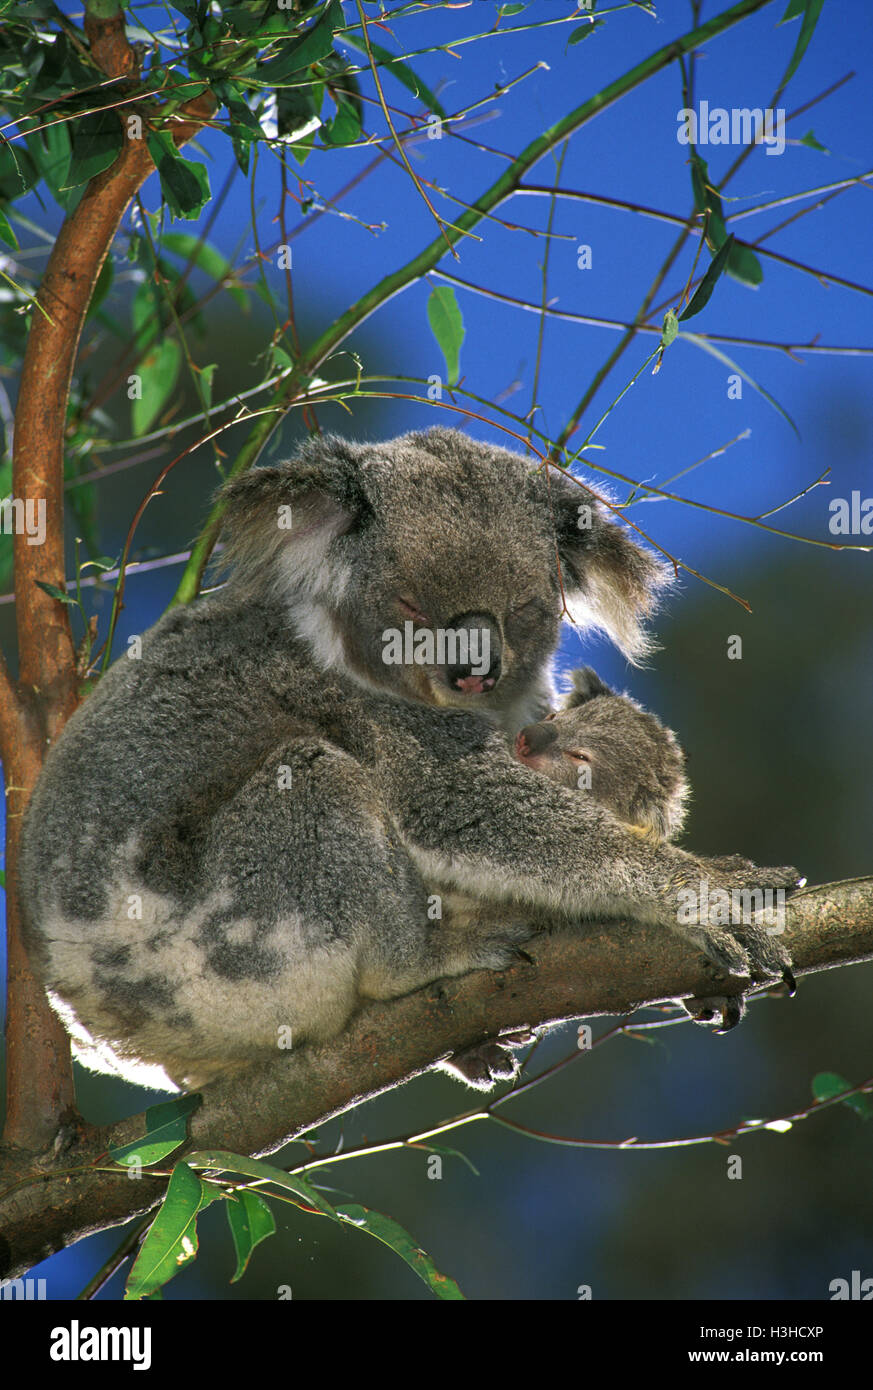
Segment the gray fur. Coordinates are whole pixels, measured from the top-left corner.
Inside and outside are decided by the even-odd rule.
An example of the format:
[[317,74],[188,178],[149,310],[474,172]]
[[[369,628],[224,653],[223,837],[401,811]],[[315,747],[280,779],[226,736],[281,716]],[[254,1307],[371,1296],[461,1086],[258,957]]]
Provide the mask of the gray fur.
[[590,795],[623,821],[666,839],[675,838],[682,826],[689,789],[684,770],[685,757],[674,733],[627,695],[617,696],[589,667],[571,673],[573,689],[559,710],[549,715],[546,720],[520,730],[515,743],[516,756],[531,767],[570,789],[587,789],[580,773],[590,778]]
[[[85,1064],[151,1084],[195,1086],[274,1050],[290,1027],[294,1043],[333,1037],[363,999],[397,996],[443,976],[507,965],[536,915],[630,914],[676,927],[676,887],[701,879],[726,888],[788,885],[794,871],[756,869],[745,861],[706,861],[628,830],[607,808],[533,773],[513,759],[506,736],[547,713],[554,698],[550,664],[558,640],[563,587],[571,612],[607,629],[630,656],[646,649],[641,625],[666,572],[581,489],[554,472],[549,479],[518,456],[442,428],[376,445],[314,439],[294,461],[241,478],[226,490],[231,576],[227,586],[164,616],[144,638],[141,659],[119,658],[52,748],[24,820],[20,881],[30,950]],[[445,668],[383,664],[383,631],[404,622],[402,600],[438,628],[471,613],[485,616],[501,640],[499,678],[488,691],[454,686]],[[685,932],[734,972],[779,973],[785,952],[756,928],[732,934],[702,926]],[[454,929],[430,918],[431,894],[470,894],[495,908],[485,930]],[[580,500],[592,508],[592,526],[576,526]],[[291,504],[291,531],[279,524]]]

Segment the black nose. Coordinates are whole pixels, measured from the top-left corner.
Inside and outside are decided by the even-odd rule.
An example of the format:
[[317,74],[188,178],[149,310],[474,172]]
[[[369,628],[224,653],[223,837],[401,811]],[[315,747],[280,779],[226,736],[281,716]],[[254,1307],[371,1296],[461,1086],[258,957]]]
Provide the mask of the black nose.
[[557,740],[557,734],[553,724],[543,722],[526,726],[521,731],[518,737],[524,741],[529,755],[537,755],[542,754],[550,750]]
[[482,693],[492,690],[500,678],[502,667],[502,645],[498,626],[492,614],[469,612],[452,619],[448,626],[446,651],[447,659],[445,670],[447,683],[453,688],[471,693]]

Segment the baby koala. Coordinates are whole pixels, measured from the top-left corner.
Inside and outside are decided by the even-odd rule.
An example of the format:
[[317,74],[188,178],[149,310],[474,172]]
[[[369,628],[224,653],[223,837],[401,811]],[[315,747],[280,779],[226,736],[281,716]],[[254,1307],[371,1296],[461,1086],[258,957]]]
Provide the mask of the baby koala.
[[[518,731],[513,752],[522,764],[564,786],[593,797],[631,829],[660,839],[671,840],[682,828],[690,790],[685,773],[685,755],[674,733],[627,695],[617,695],[590,667],[570,672],[573,688],[556,711]],[[474,1087],[486,1089],[497,1079],[510,1079],[518,1069],[512,1049],[534,1038],[513,1032],[457,1055],[442,1066]],[[678,1002],[697,1023],[719,1023],[723,1032],[740,1021],[742,1001],[719,996]],[[483,906],[462,895],[449,895],[443,899],[447,927],[481,929]]]
[[618,696],[589,667],[571,672],[573,689],[560,708],[540,722],[523,728],[516,737],[514,752],[520,762],[562,785],[588,793],[629,826],[669,841],[682,827],[689,790],[684,770],[685,756],[673,732],[627,696]]
[[[573,689],[559,710],[520,731],[515,740],[515,755],[520,761],[565,786],[587,791],[630,827],[668,841],[682,829],[690,790],[685,774],[685,755],[674,733],[627,696],[616,695],[590,667],[571,672]],[[742,1019],[744,1009],[742,996],[712,996],[678,1001],[694,1021],[726,1033]]]

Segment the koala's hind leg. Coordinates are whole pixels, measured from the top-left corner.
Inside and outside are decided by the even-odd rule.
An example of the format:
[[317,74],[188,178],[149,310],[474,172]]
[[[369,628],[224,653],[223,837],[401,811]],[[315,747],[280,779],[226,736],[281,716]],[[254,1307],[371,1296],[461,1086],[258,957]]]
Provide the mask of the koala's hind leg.
[[362,957],[361,993],[371,998],[388,998],[410,992],[439,978],[457,976],[481,969],[503,970],[523,958],[522,943],[529,940],[534,931],[529,915],[523,916],[509,908],[492,910],[481,916],[471,913],[471,920],[463,924],[430,919],[432,900],[425,897],[423,913],[419,908],[407,920],[405,933],[392,939],[379,933],[369,940]]
[[[385,811],[367,769],[321,736],[301,736],[276,748],[211,822],[202,878],[227,901],[221,913],[210,914],[207,967],[239,989],[246,1005],[235,1011],[230,993],[224,1013],[213,1025],[227,1036],[231,1055],[243,1051],[254,1033],[261,1048],[286,1024],[294,1041],[324,1040],[338,1033],[362,998],[388,998],[407,993],[441,977],[483,968],[502,969],[514,959],[515,944],[530,933],[525,925],[501,922],[485,932],[444,932],[440,920],[430,920],[427,888]],[[255,988],[249,995],[241,986],[250,979]]]

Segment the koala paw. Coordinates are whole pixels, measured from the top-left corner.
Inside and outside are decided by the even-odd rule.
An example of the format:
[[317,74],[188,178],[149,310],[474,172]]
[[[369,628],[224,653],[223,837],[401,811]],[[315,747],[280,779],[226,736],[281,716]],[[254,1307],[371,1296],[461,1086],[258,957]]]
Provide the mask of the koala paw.
[[535,1041],[536,1035],[528,1030],[501,1035],[499,1039],[489,1040],[464,1051],[453,1055],[440,1063],[441,1069],[475,1089],[485,1091],[489,1090],[500,1081],[513,1080],[520,1072],[520,1062],[513,1049]]
[[470,969],[504,970],[522,960],[532,964],[532,957],[520,948],[523,943],[529,941],[536,931],[530,922],[510,921],[501,925],[497,930],[481,935],[471,934],[468,940],[471,960]]
[[784,926],[785,896],[803,883],[794,867],[762,868],[739,856],[696,860],[693,873],[683,873],[681,885],[675,885],[678,906],[674,926],[702,949],[710,960],[723,971],[759,982],[782,977],[792,993],[795,989],[790,957],[780,939]]
[[737,1026],[745,1014],[745,996],[741,994],[732,996],[719,995],[684,999],[677,1001],[693,1021],[703,1026],[711,1027],[716,1034],[724,1034]]

